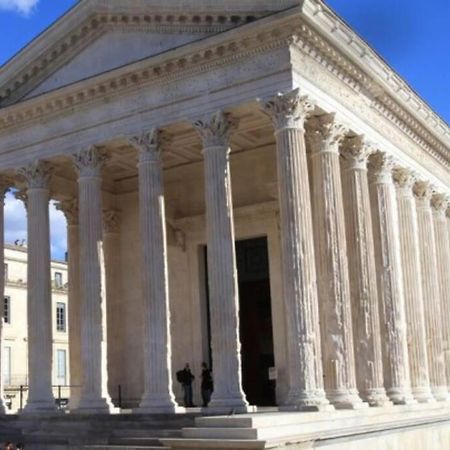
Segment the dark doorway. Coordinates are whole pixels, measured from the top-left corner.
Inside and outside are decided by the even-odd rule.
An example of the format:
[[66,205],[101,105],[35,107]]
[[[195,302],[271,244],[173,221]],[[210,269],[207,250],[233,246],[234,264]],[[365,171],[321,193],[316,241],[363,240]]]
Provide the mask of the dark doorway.
[[[242,363],[242,378],[244,391],[250,404],[260,406],[270,406],[275,405],[275,388],[274,381],[269,380],[269,368],[274,366],[274,358],[272,324],[270,288],[269,265],[267,241],[267,237],[236,241],[236,251],[240,304],[240,331]],[[208,306],[208,339],[209,337],[209,303]]]

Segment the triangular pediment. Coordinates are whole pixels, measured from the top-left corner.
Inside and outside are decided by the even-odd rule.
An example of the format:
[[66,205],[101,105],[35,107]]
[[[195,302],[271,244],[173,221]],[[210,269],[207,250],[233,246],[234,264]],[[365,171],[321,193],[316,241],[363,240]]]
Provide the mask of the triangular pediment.
[[301,0],[80,0],[77,5],[3,66],[0,70],[0,108],[35,96],[164,52],[239,26],[301,3]]

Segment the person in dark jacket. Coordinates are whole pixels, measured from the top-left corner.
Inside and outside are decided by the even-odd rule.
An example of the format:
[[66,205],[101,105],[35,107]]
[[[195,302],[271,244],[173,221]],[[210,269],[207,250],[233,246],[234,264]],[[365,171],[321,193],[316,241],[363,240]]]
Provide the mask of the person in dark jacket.
[[177,373],[177,377],[181,384],[184,392],[184,405],[187,407],[194,407],[193,400],[192,383],[195,378],[191,371],[188,363],[186,363],[185,368]]
[[202,363],[201,386],[201,391],[203,403],[203,407],[207,407],[210,401],[211,395],[213,391],[213,381],[211,371],[205,362]]

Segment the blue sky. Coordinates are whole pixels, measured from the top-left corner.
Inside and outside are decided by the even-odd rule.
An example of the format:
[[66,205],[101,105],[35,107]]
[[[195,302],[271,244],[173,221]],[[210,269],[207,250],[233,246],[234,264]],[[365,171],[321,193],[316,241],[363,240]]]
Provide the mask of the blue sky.
[[[426,2],[422,0],[327,0],[328,4],[396,70],[427,103],[445,120],[450,124],[450,0],[435,0]],[[74,0],[0,0],[0,64],[3,64],[32,39],[77,2]],[[26,238],[26,229],[25,214],[21,202],[14,202],[9,195],[6,202],[6,240],[11,243],[16,239]],[[52,255],[61,259],[65,251],[65,224],[63,216],[52,207],[51,212]]]

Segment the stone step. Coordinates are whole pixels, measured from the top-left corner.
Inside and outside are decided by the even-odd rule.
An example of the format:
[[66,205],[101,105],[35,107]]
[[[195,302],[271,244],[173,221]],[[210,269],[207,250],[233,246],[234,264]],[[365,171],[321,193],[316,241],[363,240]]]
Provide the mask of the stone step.
[[130,445],[132,446],[126,445],[90,445],[88,446],[83,446],[82,449],[85,450],[171,450],[167,447],[161,446],[136,446]]
[[209,427],[207,428],[183,428],[182,432],[183,438],[194,439],[235,439],[239,440],[244,439],[258,439],[258,430],[251,428],[228,428],[215,428]]
[[120,429],[116,430],[112,430],[111,436],[116,437],[176,437],[181,437],[181,429],[161,429],[157,430],[141,429]]
[[156,447],[161,445],[159,439],[154,437],[130,437],[122,438],[114,437],[109,439],[108,443],[109,445],[124,446],[152,446]]
[[173,450],[182,450],[186,449],[195,450],[201,450],[203,449],[208,450],[215,449],[220,450],[235,449],[241,450],[252,449],[260,450],[270,448],[266,446],[267,442],[263,440],[258,440],[246,439],[242,440],[236,439],[229,439],[225,440],[221,439],[162,439],[161,441],[163,445]]

